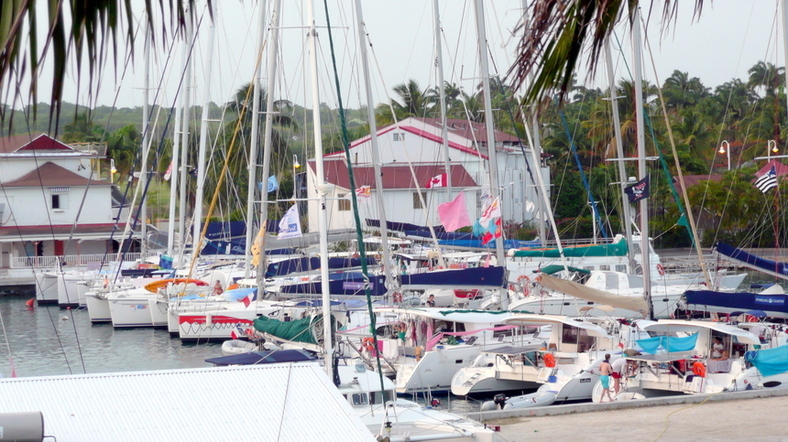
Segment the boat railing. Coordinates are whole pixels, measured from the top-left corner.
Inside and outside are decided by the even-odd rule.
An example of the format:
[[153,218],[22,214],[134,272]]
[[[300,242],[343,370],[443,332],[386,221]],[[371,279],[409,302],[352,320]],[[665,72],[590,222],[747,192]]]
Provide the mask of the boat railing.
[[[10,268],[31,268],[54,269],[60,264],[64,264],[68,267],[85,267],[92,263],[97,263],[114,261],[116,254],[111,254],[98,253],[96,254],[87,254],[71,255],[16,257],[12,257],[9,262]],[[141,253],[126,253],[124,256],[125,261],[132,262],[141,258]]]

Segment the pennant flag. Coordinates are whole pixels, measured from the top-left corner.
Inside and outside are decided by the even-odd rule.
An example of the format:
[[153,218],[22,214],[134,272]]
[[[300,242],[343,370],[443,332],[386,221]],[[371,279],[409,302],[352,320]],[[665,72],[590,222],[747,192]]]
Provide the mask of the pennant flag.
[[169,181],[172,175],[173,163],[171,162],[163,177],[165,181]]
[[447,187],[448,183],[448,173],[443,173],[430,179],[426,185],[427,190],[428,189],[432,188]]
[[464,192],[460,192],[454,199],[453,201],[441,204],[438,207],[438,213],[441,223],[447,232],[453,232],[460,228],[472,225],[467,213],[465,198]]
[[285,214],[279,224],[279,233],[277,238],[280,240],[285,239],[298,237],[302,236],[297,204],[294,204]]
[[754,184],[762,193],[765,193],[778,185],[777,181],[776,172],[775,166],[772,166],[768,172],[757,179]]
[[359,198],[370,198],[371,196],[371,186],[361,186],[355,190],[356,196]]
[[649,195],[649,176],[647,175],[646,177],[634,184],[626,188],[625,188],[624,192],[628,195],[629,202],[634,203],[648,197]]

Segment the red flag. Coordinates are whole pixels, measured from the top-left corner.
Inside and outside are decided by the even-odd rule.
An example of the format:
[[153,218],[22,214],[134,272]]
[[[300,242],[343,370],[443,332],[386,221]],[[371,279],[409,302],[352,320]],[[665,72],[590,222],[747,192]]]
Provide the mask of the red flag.
[[447,232],[452,232],[460,228],[472,225],[467,213],[467,211],[464,192],[460,192],[454,199],[453,201],[441,204],[438,207],[438,213],[441,223]]
[[431,178],[426,185],[426,189],[432,188],[447,187],[448,183],[448,176],[446,172]]

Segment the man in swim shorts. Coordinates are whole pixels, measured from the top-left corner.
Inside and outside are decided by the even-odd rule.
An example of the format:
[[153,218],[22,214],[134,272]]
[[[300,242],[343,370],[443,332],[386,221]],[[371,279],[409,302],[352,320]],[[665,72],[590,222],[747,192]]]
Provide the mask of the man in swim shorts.
[[610,362],[610,354],[605,354],[605,360],[600,363],[600,379],[603,389],[603,391],[600,399],[600,403],[605,401],[604,400],[606,394],[611,403],[613,399],[610,393],[610,376],[612,372],[612,366]]

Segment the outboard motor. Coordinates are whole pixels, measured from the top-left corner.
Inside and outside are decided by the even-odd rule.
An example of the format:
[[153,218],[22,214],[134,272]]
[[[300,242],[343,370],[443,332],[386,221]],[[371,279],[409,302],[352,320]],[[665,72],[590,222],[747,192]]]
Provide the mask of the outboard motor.
[[493,401],[497,408],[503,410],[507,399],[509,399],[503,394],[499,394],[494,395]]

